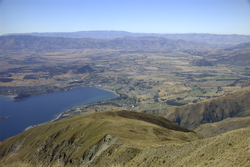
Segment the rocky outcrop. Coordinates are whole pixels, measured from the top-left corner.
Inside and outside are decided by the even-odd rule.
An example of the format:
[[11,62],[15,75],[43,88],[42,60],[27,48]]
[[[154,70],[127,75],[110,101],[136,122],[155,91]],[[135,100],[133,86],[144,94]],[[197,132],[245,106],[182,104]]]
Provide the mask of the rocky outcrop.
[[118,138],[112,136],[108,134],[107,133],[100,141],[94,145],[87,149],[81,157],[81,159],[73,159],[75,158],[71,155],[78,150],[80,148],[81,148],[83,143],[79,144],[78,143],[76,139],[74,142],[70,140],[65,140],[61,143],[60,144],[56,142],[56,135],[46,139],[46,141],[38,148],[33,157],[34,158],[40,157],[39,158],[39,160],[40,164],[47,165],[59,162],[63,163],[65,165],[78,165],[85,166],[89,164],[97,164],[100,159],[96,158],[105,151],[108,152],[105,157],[112,155],[115,151],[119,145],[113,145],[118,142]]
[[8,155],[8,158],[4,161],[6,161],[13,156],[18,153],[21,148],[23,144],[26,139],[21,140],[23,141],[18,141],[14,144],[8,149],[5,150],[5,151],[0,157],[2,157],[6,155]]
[[[118,142],[118,138],[112,136],[108,134],[107,134],[97,143],[93,146],[88,149],[87,150],[83,155],[81,160],[80,161],[80,165],[95,164],[96,164],[102,159],[104,159],[113,154],[119,146],[120,145],[113,145]],[[106,154],[102,156],[100,156],[104,151]]]

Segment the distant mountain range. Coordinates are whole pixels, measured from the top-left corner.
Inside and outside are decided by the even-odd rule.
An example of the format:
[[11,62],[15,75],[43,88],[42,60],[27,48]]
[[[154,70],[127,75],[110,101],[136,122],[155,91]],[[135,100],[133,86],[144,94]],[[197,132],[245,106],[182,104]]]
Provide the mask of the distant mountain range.
[[133,33],[125,31],[81,31],[77,32],[63,32],[41,33],[33,32],[35,33],[14,34],[7,34],[3,36],[16,35],[30,35],[35,36],[52,37],[56,37],[77,38],[84,38],[103,39],[107,39],[122,38],[130,36],[131,37],[153,36],[163,37],[166,38],[174,40],[183,40],[195,42],[203,42],[213,44],[217,44],[227,46],[237,45],[237,44],[246,42],[250,42],[250,35],[238,35],[234,34],[230,35],[206,34],[193,33],[187,34],[170,34],[148,33]]
[[218,46],[216,45],[198,42],[193,42],[181,40],[173,40],[161,37],[154,37],[150,36],[142,37],[128,37],[111,39],[107,40],[101,39],[79,38],[74,38],[52,37],[42,37],[27,35],[14,35],[10,36],[0,36],[0,50],[5,51],[9,50],[13,50],[18,51],[23,49],[40,51],[47,51],[61,49],[107,49],[130,50],[155,50],[159,51],[168,50],[202,49],[218,48]]
[[[190,54],[198,56],[203,56],[210,59],[216,59],[213,64],[228,64],[245,66],[249,65],[250,61],[250,42],[243,43],[226,48],[221,45],[210,44],[201,42],[195,42],[180,40],[175,40],[169,39],[162,37],[153,36],[135,37],[127,37],[111,39],[104,39],[82,38],[49,37],[45,37],[26,35],[12,35],[10,36],[0,36],[0,52],[29,50],[30,51],[54,51],[62,49],[113,49],[123,51],[177,51],[183,51]],[[198,62],[193,62],[193,65],[201,65],[205,62],[200,62],[201,60]],[[207,50],[200,50],[205,49]]]

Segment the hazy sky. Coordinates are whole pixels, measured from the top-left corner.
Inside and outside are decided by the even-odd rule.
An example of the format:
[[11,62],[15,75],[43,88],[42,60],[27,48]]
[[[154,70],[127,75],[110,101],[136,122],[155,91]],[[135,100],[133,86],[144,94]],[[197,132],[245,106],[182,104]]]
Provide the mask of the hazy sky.
[[250,0],[0,0],[0,35],[4,34],[13,33],[40,32],[69,32],[95,30],[120,30],[132,32],[157,33],[202,33],[225,34],[239,34],[250,35]]

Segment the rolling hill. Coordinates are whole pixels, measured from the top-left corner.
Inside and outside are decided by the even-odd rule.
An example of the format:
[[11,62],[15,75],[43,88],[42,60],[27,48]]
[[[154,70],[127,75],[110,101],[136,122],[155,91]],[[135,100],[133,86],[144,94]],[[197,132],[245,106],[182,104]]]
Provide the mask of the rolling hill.
[[207,54],[204,54],[205,56],[210,58],[213,59],[218,59],[214,62],[220,64],[228,64],[242,66],[248,66],[250,63],[250,42],[246,42],[248,43],[242,43],[235,46],[229,47],[225,49],[220,49],[216,51],[213,51]]
[[194,167],[194,166],[201,167],[205,166],[220,167],[226,167],[243,166],[245,167],[250,166],[249,156],[250,158],[250,127],[248,127],[225,133],[215,137],[198,140],[187,143],[177,145],[175,144],[171,144],[164,146],[157,146],[146,149],[132,160],[125,166],[138,166],[142,167],[149,166],[169,166],[173,167],[177,166]]
[[204,138],[187,129],[181,127],[162,117],[153,115],[129,111],[110,111],[95,113],[85,114],[69,119],[48,123],[32,128],[6,140],[0,143],[0,164],[4,164],[6,165],[17,162],[26,163],[33,165],[44,165],[42,166],[54,165],[59,162],[64,165],[69,166],[82,166],[90,164],[113,164],[117,163],[121,164],[126,163],[135,157],[144,149],[153,145],[163,145],[171,143],[179,144],[189,142],[198,139]]
[[219,58],[217,61],[217,63],[225,64],[240,65],[248,66],[250,63],[250,42],[246,43],[244,43],[225,49],[224,50],[227,54],[228,52],[228,56],[226,57]]
[[248,66],[250,63],[250,52],[248,53],[243,53],[234,55],[227,57],[219,58],[216,62],[216,63],[221,64],[228,64],[242,66]]
[[223,133],[234,130],[247,127],[250,126],[250,118],[249,116],[247,117],[238,117],[230,118],[230,117],[218,122],[210,123],[203,124],[198,127],[199,128],[194,129],[195,132],[205,137],[211,137],[216,136]]
[[109,111],[85,114],[69,119],[48,123],[35,127],[8,139],[0,143],[0,167],[23,166],[27,167],[36,166],[50,166],[54,167],[63,166],[95,166],[99,167],[106,166],[137,166],[141,167],[152,166],[249,166],[250,146],[250,127],[240,129],[225,133],[215,137],[209,138],[204,138],[187,129],[182,128],[162,117],[130,111]]
[[[250,87],[246,87],[219,97],[206,100],[198,103],[190,104],[178,107],[171,108],[171,112],[166,115],[166,118],[178,124],[183,127],[193,130],[197,128],[202,124],[218,122],[223,120],[227,118],[240,117],[245,117],[250,116]],[[223,130],[219,133],[223,133],[227,131],[226,129]],[[236,127],[232,127],[227,130],[236,129]],[[240,125],[236,125],[240,127],[244,127],[246,126]],[[243,123],[239,118],[239,123]],[[208,131],[203,133],[209,133]],[[234,124],[229,124],[232,126]]]

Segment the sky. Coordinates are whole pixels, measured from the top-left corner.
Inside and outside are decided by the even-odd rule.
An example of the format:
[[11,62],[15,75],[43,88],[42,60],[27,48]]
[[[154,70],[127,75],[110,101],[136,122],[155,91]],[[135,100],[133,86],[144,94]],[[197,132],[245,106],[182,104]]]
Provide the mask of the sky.
[[223,34],[229,34],[250,35],[250,0],[0,0],[0,35],[12,33],[48,32],[67,32],[84,31],[107,30],[127,31],[137,33],[200,33]]

